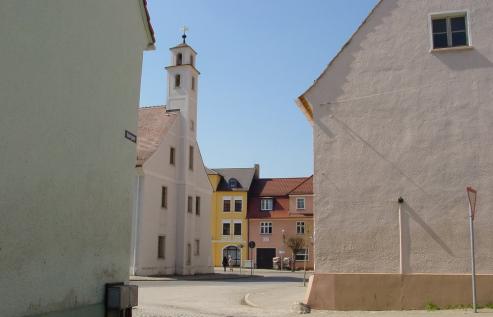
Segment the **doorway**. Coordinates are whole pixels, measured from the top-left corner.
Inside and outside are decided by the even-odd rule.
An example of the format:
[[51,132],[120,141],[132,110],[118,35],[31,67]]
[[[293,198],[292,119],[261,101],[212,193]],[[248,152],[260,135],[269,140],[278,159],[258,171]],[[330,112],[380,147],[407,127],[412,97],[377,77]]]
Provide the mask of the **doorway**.
[[229,246],[223,249],[223,257],[225,256],[228,260],[230,255],[233,261],[233,266],[238,266],[240,265],[241,257],[241,251],[239,247],[235,246]]
[[257,254],[256,252],[257,258],[257,268],[272,269],[273,267],[273,258],[276,257],[276,249],[274,248],[257,248]]

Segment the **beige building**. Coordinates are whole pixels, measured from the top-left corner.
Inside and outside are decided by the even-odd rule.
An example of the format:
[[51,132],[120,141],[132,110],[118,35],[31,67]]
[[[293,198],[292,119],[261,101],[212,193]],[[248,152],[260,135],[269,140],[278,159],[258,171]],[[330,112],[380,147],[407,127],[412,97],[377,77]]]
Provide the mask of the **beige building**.
[[12,317],[48,314],[43,316],[103,316],[104,284],[110,282],[126,281],[128,277],[131,214],[136,144],[125,138],[125,131],[136,133],[142,59],[143,51],[153,48],[154,41],[143,0],[53,0],[35,1],[0,1],[0,95],[0,135],[0,286],[0,316]]
[[[493,158],[492,135],[493,131],[492,82],[493,51],[491,36],[493,29],[493,2],[488,0],[382,0],[310,88],[297,99],[297,104],[313,124],[315,168],[315,273],[307,299],[313,307],[337,309],[384,309],[423,308],[427,301],[441,306],[471,303],[468,209],[465,187],[471,185],[479,189],[478,214],[475,221],[479,304],[493,302],[491,276],[493,269],[493,237],[491,233],[493,200]],[[403,197],[403,204],[398,203],[398,197]]]
[[197,97],[199,73],[195,67],[196,52],[184,42],[171,49],[171,66],[167,67],[168,79],[168,98],[166,106],[139,108],[138,151],[136,167],[135,198],[133,219],[130,273],[134,275],[192,274],[209,273],[213,271],[211,255],[211,234],[210,230],[212,189],[202,159],[197,141]]

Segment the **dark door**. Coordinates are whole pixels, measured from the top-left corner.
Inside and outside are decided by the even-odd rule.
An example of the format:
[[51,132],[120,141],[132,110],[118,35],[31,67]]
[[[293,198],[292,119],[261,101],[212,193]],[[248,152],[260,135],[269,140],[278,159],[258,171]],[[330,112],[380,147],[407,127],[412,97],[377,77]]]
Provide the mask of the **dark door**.
[[273,259],[276,255],[276,249],[274,248],[257,248],[257,259],[256,264],[257,262],[257,268],[272,269],[273,267]]

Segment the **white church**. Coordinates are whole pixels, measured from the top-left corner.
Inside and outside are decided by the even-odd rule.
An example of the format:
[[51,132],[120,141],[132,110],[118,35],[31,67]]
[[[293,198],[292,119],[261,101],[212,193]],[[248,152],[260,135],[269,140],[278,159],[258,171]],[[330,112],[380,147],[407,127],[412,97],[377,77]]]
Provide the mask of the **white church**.
[[185,33],[182,44],[171,48],[171,66],[166,67],[168,81],[166,106],[139,107],[136,174],[133,216],[130,274],[140,276],[177,274],[182,275],[212,273],[210,221],[212,188],[204,166],[197,141],[197,98],[199,72],[195,66],[197,52],[186,43]]

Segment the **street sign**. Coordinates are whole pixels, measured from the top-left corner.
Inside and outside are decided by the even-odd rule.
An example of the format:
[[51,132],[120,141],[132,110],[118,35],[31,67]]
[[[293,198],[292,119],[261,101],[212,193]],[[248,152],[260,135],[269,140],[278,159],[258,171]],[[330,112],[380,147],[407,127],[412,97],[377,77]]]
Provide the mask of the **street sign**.
[[251,249],[255,248],[256,245],[254,241],[249,241],[248,245],[250,249],[251,247]]

